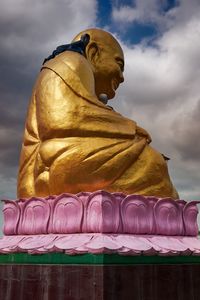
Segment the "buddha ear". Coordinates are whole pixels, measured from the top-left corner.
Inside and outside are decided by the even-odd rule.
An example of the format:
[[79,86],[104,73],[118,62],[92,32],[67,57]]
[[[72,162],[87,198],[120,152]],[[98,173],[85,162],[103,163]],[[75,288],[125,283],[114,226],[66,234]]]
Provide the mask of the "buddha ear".
[[98,59],[100,54],[100,50],[98,46],[95,42],[92,42],[91,44],[90,42],[86,49],[86,56],[89,61],[93,64],[95,64]]

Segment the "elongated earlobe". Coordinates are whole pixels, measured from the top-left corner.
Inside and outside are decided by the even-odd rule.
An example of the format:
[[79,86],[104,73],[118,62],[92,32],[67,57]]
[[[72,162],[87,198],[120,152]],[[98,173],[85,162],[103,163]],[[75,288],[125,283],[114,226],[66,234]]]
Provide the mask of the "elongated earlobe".
[[89,61],[93,64],[98,60],[99,54],[99,49],[96,43],[94,42],[91,43],[90,42],[86,49],[86,56]]

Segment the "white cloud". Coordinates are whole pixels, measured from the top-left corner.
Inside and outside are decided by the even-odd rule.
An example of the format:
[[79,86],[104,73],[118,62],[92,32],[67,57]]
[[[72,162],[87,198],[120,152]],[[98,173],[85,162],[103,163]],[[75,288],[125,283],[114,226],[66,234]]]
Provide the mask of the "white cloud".
[[[198,137],[199,124],[195,117],[195,111],[198,111],[200,72],[200,2],[196,0],[180,0],[180,5],[161,16],[159,6],[160,1],[152,0],[137,0],[135,6],[114,8],[113,15],[117,13],[114,18],[124,27],[125,21],[152,22],[158,26],[162,35],[157,39],[155,48],[147,47],[144,43],[133,47],[123,45],[126,59],[125,76],[125,82],[119,91],[117,98],[113,102],[117,109],[136,121],[142,126],[149,130],[153,138],[153,145],[161,151],[172,158],[170,165],[174,177],[182,190],[181,181],[185,183],[186,173],[198,178],[198,171],[199,163],[198,156],[199,142]],[[85,28],[95,26],[97,10],[97,1],[89,0],[64,0],[54,1],[8,0],[1,6],[0,15],[0,30],[2,53],[15,53],[16,58],[22,57],[27,59],[29,71],[38,68],[42,58],[49,55],[57,45],[68,42],[79,32]],[[197,180],[192,180],[186,188],[195,190]],[[190,144],[195,144],[195,149],[190,147]],[[8,128],[7,135],[12,136]],[[21,69],[25,69],[27,65],[23,65]],[[187,159],[192,156],[190,163]],[[15,95],[10,95],[16,99]]]
[[153,23],[158,25],[161,27],[160,29],[164,26],[169,26],[173,17],[173,13],[172,12],[168,13],[168,12],[165,13],[161,11],[161,7],[166,3],[158,0],[134,0],[136,1],[132,1],[132,5],[123,5],[123,1],[122,4],[117,6],[113,5],[112,17],[115,22],[119,22],[123,23],[123,25],[136,21],[142,23]]
[[114,8],[113,11],[112,16],[115,21],[122,22],[131,22],[138,19],[140,16],[138,10],[130,6],[123,6],[119,8],[120,9]]
[[[163,15],[160,14],[159,5],[160,1],[152,0],[137,0],[135,6],[122,6],[113,10],[113,19],[122,27],[134,21],[145,23],[151,22],[157,26],[162,35],[157,39],[155,48],[146,47],[145,43],[132,47],[123,44],[126,59],[125,76],[125,82],[122,86],[113,104],[118,110],[136,121],[150,132],[153,138],[153,145],[161,152],[172,158],[169,165],[171,175],[180,192],[181,198],[190,200],[200,198],[199,184],[200,180],[200,141],[199,137],[200,127],[199,121],[200,107],[199,101],[200,71],[200,0],[180,0],[178,6]],[[34,68],[39,69],[39,64],[44,57],[49,55],[54,48],[60,44],[67,43],[79,32],[86,28],[95,26],[97,10],[97,0],[61,0],[57,1],[45,0],[5,0],[1,6],[0,15],[0,41],[2,49],[1,54],[13,59],[14,52],[16,62],[21,58],[25,59],[27,64],[13,66],[13,72],[16,67],[23,71],[27,68],[33,72]],[[0,186],[1,197],[14,198],[16,193],[16,178],[10,177],[11,173],[16,175],[16,165],[13,172],[2,166],[5,160],[5,155],[1,165]],[[17,95],[10,90],[5,102],[11,107],[16,117],[14,127],[19,120],[22,107],[28,99],[23,102],[19,102],[21,97],[21,89],[17,87]],[[0,131],[4,135],[5,143],[10,145],[10,151],[16,147],[16,139],[20,139],[15,130],[9,128],[12,124],[5,124],[6,131]],[[1,94],[1,98],[6,95]]]
[[15,48],[15,54],[26,54],[32,52],[40,52],[44,53],[49,50],[53,50],[57,46],[63,43],[68,43],[79,32],[84,29],[94,25],[96,20],[97,4],[95,0],[86,0],[82,1],[76,0],[63,0],[55,1],[43,0],[45,1],[37,0],[33,1],[29,0],[8,0],[1,6],[0,15],[0,26],[6,26],[7,36],[2,31],[2,43],[7,51],[13,51]]
[[[200,198],[199,180],[200,158],[200,141],[199,137],[200,129],[199,115],[200,111],[200,92],[199,94],[200,79],[200,5],[199,1],[192,0],[189,4],[187,0],[182,0],[178,6],[169,13],[172,15],[163,17],[162,32],[161,36],[155,41],[155,47],[147,47],[144,43],[133,47],[123,45],[126,60],[125,73],[125,82],[119,91],[118,98],[118,102],[112,102],[116,106],[117,110],[122,110],[129,117],[137,121],[140,125],[149,130],[153,138],[153,146],[163,153],[172,158],[169,165],[173,180],[180,192],[180,196],[185,199]],[[139,8],[139,1],[136,1],[136,10],[144,9],[144,0]],[[144,21],[144,17],[140,11],[138,20]],[[154,12],[150,12],[152,16],[158,14],[156,8]],[[150,1],[148,5],[155,4],[157,1]]]

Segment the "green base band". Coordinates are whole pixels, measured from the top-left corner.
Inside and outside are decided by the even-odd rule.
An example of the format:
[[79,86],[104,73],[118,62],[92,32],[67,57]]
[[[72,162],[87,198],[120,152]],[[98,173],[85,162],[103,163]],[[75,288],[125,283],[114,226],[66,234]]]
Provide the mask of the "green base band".
[[83,264],[81,265],[88,264],[102,264],[100,265],[115,264],[131,265],[140,264],[200,264],[200,256],[170,256],[166,257],[162,256],[124,256],[116,254],[102,254],[96,255],[92,254],[74,255],[69,255],[62,253],[54,253],[40,254],[34,255],[26,253],[14,253],[10,254],[0,254],[0,264]]

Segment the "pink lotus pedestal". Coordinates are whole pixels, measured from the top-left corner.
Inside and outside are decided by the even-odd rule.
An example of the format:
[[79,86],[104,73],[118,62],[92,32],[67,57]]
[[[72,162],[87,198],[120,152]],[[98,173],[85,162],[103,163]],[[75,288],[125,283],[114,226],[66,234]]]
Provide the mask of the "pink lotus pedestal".
[[4,218],[4,236],[0,241],[0,253],[7,253],[26,252],[34,254],[38,254],[54,252],[63,252],[67,254],[80,254],[91,253],[95,254],[108,253],[115,253],[123,255],[156,255],[160,256],[183,255],[200,255],[200,241],[197,237],[198,233],[197,218],[198,211],[197,206],[198,201],[187,202],[183,200],[179,200],[175,201],[169,198],[146,197],[137,195],[125,195],[121,193],[110,193],[103,191],[99,191],[92,193],[81,193],[74,195],[66,193],[58,196],[53,196],[46,198],[41,198],[21,199],[16,201],[4,200],[4,206],[3,210]]
[[200,291],[200,242],[198,238],[197,216],[198,212],[196,201],[188,203],[182,200],[175,201],[168,198],[163,199],[133,195],[126,196],[120,193],[110,193],[103,191],[98,191],[93,193],[81,193],[76,195],[66,194],[44,198],[21,199],[16,201],[4,200],[4,236],[0,241],[0,299],[34,300],[38,299],[85,300],[130,300],[182,300],[199,299]]

